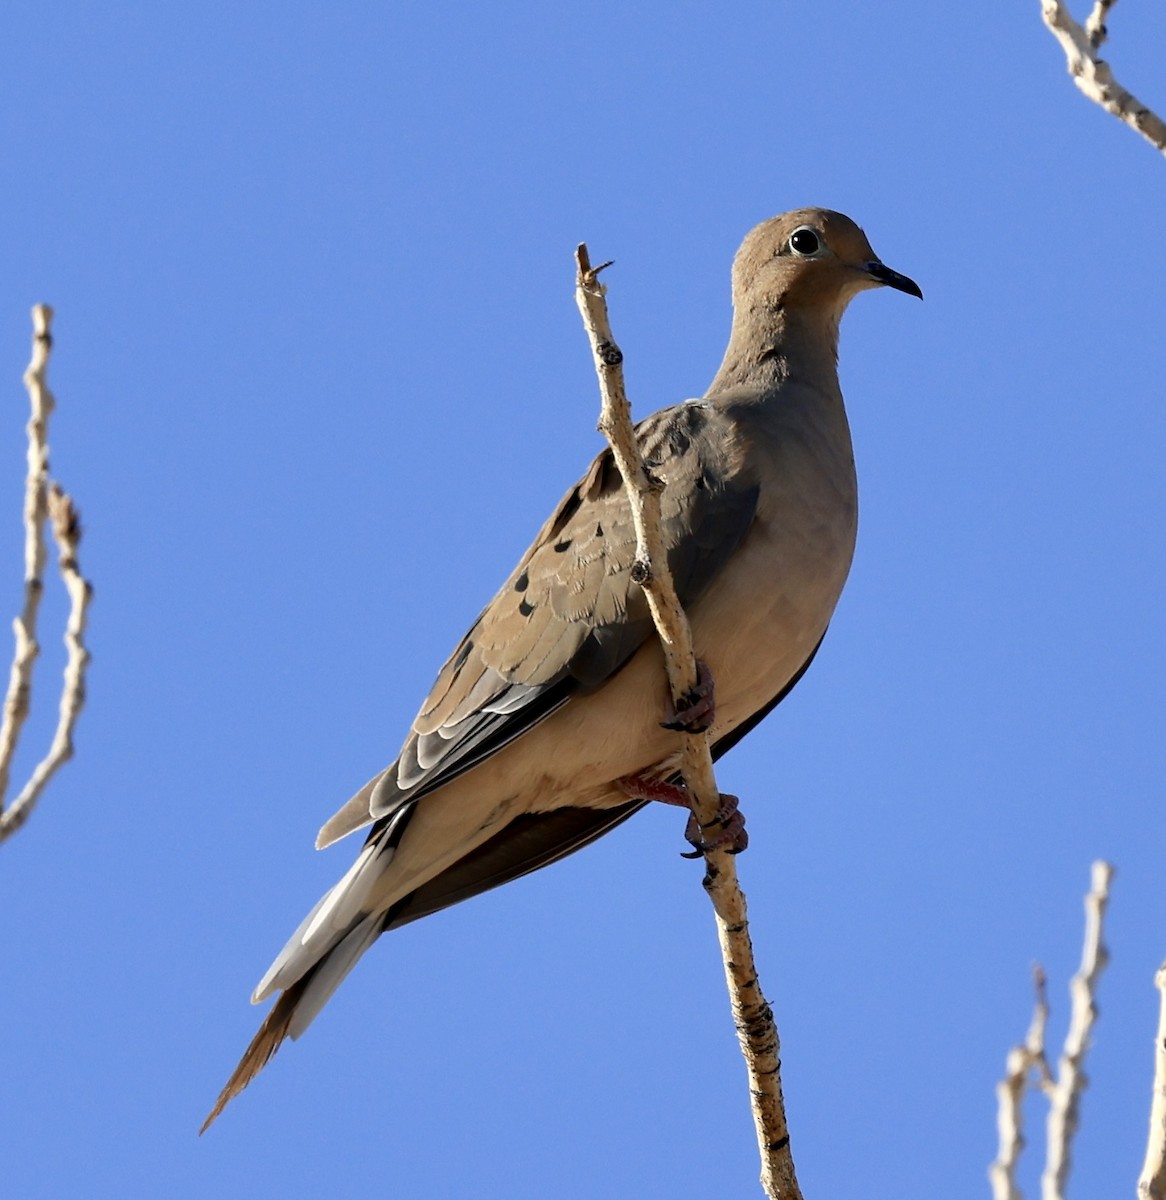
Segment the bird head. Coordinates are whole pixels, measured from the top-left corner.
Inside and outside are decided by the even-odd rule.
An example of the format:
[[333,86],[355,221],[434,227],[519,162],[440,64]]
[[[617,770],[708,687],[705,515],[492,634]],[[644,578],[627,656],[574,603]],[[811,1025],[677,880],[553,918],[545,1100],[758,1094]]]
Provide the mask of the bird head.
[[857,292],[884,285],[922,298],[922,291],[914,281],[882,264],[861,228],[845,215],[826,209],[802,207],[759,224],[747,235],[733,263],[733,306],[745,311],[762,309],[787,310],[792,308],[823,309],[837,318]]

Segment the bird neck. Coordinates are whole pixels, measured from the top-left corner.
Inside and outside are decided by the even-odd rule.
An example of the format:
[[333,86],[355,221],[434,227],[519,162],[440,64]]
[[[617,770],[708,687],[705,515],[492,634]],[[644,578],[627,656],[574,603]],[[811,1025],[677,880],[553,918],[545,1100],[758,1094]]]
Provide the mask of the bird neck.
[[803,306],[788,308],[776,301],[761,308],[736,309],[729,343],[721,366],[708,390],[709,395],[743,387],[764,394],[797,380],[812,381],[818,388],[831,379],[837,391],[837,352],[840,312],[825,306]]

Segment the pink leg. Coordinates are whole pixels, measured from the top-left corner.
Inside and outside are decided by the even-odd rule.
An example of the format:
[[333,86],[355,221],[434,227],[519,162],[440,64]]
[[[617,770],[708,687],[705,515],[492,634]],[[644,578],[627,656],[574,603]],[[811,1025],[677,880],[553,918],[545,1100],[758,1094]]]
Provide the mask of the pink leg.
[[[684,836],[694,848],[694,853],[683,856],[695,858],[710,850],[720,848],[734,854],[739,853],[747,847],[748,841],[744,817],[738,809],[739,801],[735,795],[720,793],[720,808],[711,823],[702,826],[691,811]],[[636,775],[618,779],[617,784],[630,798],[664,803],[690,809],[690,794],[684,786]]]
[[697,661],[698,677],[695,688],[680,699],[678,706],[669,701],[669,718],[660,724],[670,730],[692,733],[704,732],[712,726],[715,720],[715,685],[710,670],[704,662]]

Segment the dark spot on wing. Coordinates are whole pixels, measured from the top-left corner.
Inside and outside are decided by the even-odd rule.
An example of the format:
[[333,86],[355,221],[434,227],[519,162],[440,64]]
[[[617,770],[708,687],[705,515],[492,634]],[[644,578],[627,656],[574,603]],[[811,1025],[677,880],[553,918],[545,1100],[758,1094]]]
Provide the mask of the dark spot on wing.
[[529,585],[529,579],[528,572],[524,571],[515,582],[514,587],[515,591],[520,592],[525,592]]
[[557,513],[550,532],[552,536],[556,535],[564,528],[580,507],[582,499],[578,486],[564,501],[558,513]]

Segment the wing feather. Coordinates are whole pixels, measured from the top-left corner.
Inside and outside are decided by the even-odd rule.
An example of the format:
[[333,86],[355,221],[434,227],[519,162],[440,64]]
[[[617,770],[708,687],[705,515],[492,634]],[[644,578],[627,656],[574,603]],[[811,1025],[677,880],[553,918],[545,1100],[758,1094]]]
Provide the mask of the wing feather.
[[[652,631],[643,589],[630,578],[635,558],[634,528],[619,474],[609,449],[597,456],[584,476],[564,497],[512,573],[440,671],[395,764],[379,778],[369,801],[366,788],[320,831],[322,845],[433,790],[490,756],[551,714],[577,691],[599,686],[626,663]],[[636,429],[649,468],[662,484],[662,524],[670,561],[682,603],[692,604],[724,566],[753,522],[759,488],[747,469],[726,416],[703,402],[690,402],[656,413]]]

